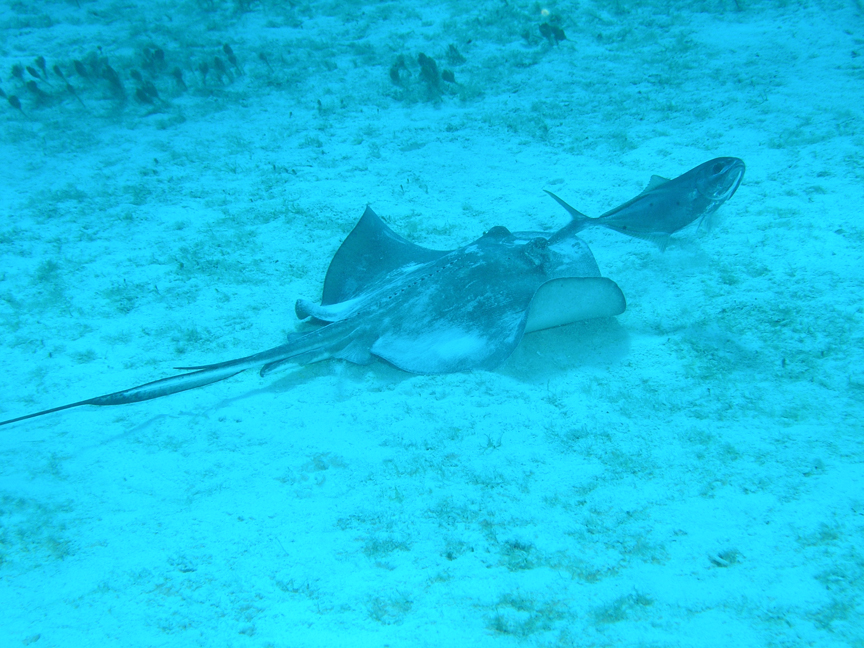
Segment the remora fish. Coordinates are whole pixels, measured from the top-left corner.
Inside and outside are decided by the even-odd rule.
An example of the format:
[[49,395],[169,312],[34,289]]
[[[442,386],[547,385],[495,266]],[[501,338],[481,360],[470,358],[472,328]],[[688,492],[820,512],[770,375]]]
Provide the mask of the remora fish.
[[741,159],[732,157],[721,157],[706,162],[671,180],[666,179],[655,175],[641,194],[596,218],[589,217],[575,209],[551,192],[545,191],[569,212],[573,220],[567,231],[572,234],[591,226],[602,226],[634,237],[652,241],[663,251],[668,244],[670,236],[700,217],[700,223],[712,214],[735,193],[744,175],[745,165]]

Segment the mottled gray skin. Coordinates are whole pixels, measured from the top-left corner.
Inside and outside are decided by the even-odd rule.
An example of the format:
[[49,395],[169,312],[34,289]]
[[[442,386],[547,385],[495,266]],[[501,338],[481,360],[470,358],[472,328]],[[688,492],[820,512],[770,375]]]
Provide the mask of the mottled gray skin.
[[576,210],[551,192],[546,192],[571,214],[573,219],[567,234],[573,234],[590,226],[602,226],[635,237],[652,241],[662,249],[667,246],[670,236],[698,219],[705,220],[733,195],[739,186],[745,170],[744,162],[737,158],[726,157],[710,160],[671,180],[654,176],[645,191],[634,198],[596,218],[591,218]]
[[[495,227],[472,244],[447,253],[417,247],[394,234],[369,209],[335,257],[326,281],[321,306],[300,299],[295,307],[299,317],[311,316],[335,326],[349,320],[348,346],[341,350],[329,344],[331,356],[358,362],[368,362],[370,355],[379,357],[406,371],[418,373],[447,373],[478,368],[493,369],[511,354],[525,332],[532,300],[540,287],[551,280],[565,278],[599,278],[600,272],[588,247],[575,236],[549,243],[549,236],[538,233],[512,233],[503,227]],[[355,238],[362,238],[365,258],[376,247],[369,244],[370,231],[373,236],[385,236],[382,253],[373,255],[378,261],[365,271],[355,261]],[[408,245],[411,256],[436,257],[422,264],[401,260],[396,264],[379,260],[400,258],[399,251]],[[350,284],[336,280],[339,267],[354,267]]]
[[287,343],[253,355],[212,365],[178,368],[188,373],[1,422],[2,425],[82,405],[113,405],[145,401],[220,381],[248,369],[261,367],[262,375],[287,362],[303,364],[334,358],[365,364],[377,356],[403,370],[418,373],[443,373],[495,367],[510,355],[526,332],[590,318],[614,316],[624,311],[625,301],[616,283],[602,277],[591,252],[583,240],[562,230],[551,236],[538,233],[512,233],[503,227],[495,227],[473,243],[453,251],[436,251],[417,246],[397,235],[369,208],[335,255],[327,272],[321,305],[299,299],[295,308],[299,318],[313,317],[327,324],[311,332],[293,335]]

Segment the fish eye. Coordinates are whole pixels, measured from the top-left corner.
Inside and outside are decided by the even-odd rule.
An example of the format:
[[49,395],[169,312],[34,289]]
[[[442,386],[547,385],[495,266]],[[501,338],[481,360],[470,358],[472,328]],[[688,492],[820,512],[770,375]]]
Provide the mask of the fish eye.
[[715,174],[719,174],[723,170],[723,166],[722,164],[718,162],[713,165],[712,169],[712,173]]

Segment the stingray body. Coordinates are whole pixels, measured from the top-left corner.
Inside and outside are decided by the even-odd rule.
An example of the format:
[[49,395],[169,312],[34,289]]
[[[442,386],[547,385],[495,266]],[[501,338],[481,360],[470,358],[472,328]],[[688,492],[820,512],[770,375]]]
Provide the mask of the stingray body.
[[569,212],[573,220],[570,227],[574,233],[590,226],[602,226],[632,236],[654,242],[661,250],[665,250],[671,235],[698,219],[702,222],[712,214],[735,193],[743,177],[746,165],[739,158],[725,157],[710,160],[671,180],[654,175],[642,194],[595,218],[588,217],[575,209],[551,192],[546,192]]
[[361,364],[378,357],[408,372],[428,374],[495,368],[511,354],[525,333],[585,319],[618,315],[625,310],[625,298],[613,280],[602,278],[592,253],[569,225],[553,235],[532,232],[512,233],[503,227],[495,227],[469,245],[448,252],[416,246],[392,231],[369,207],[334,257],[327,272],[321,304],[299,299],[294,310],[300,318],[312,317],[325,324],[311,332],[295,334],[283,345],[252,355],[212,365],[178,368],[185,373],[120,391],[0,422],[3,425],[82,405],[114,405],[144,401],[217,382],[247,369],[260,367],[262,375],[285,363],[305,364],[334,357]]

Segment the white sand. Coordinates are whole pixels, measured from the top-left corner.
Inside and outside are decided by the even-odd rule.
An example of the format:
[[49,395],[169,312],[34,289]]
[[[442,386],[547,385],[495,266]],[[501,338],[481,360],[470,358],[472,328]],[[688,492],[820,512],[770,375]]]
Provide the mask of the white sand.
[[[170,376],[173,366],[220,361],[274,346],[297,327],[292,302],[319,296],[328,261],[368,203],[401,234],[429,248],[458,248],[497,224],[516,230],[555,230],[568,216],[541,191],[546,187],[593,216],[637,194],[654,173],[671,177],[717,155],[739,156],[749,165],[743,185],[706,230],[681,232],[666,251],[603,229],[584,233],[603,271],[623,287],[629,307],[619,318],[531,334],[498,371],[416,377],[380,363],[365,367],[331,361],[260,378],[253,372],[198,390],[132,406],[76,409],[0,428],[0,646],[860,646],[864,638],[864,336],[862,332],[864,152],[862,10],[853,2],[794,4],[723,0],[694,3],[560,3],[547,6],[568,37],[553,47],[538,33],[543,5],[527,2],[301,3],[291,10],[266,0],[241,13],[232,1],[117,3],[81,1],[6,4],[0,15],[0,88],[21,98],[23,112],[0,110],[0,346],[0,419]],[[10,71],[41,56],[62,67],[86,108],[52,75],[42,104]],[[124,80],[127,101],[112,99],[106,81],[77,78],[71,65],[99,48]],[[459,82],[430,103],[416,61],[422,51]],[[212,67],[229,42],[246,74],[219,82]],[[134,100],[133,67],[153,81],[161,98],[153,107]],[[412,76],[405,90],[391,84],[389,70],[401,53]],[[165,50],[165,70],[144,69],[144,48]],[[190,91],[181,93],[168,72],[180,67]],[[467,59],[461,66],[446,62],[450,43]],[[210,62],[206,87],[197,68]]]

